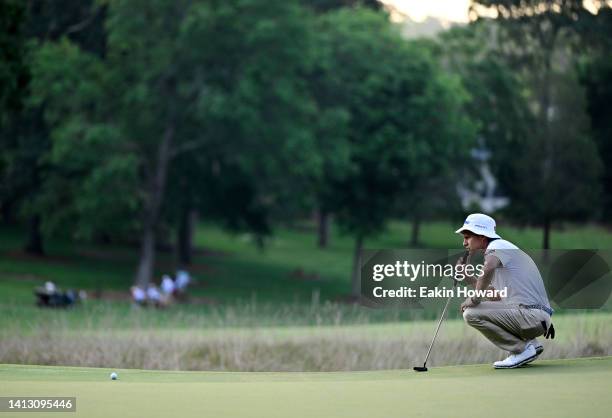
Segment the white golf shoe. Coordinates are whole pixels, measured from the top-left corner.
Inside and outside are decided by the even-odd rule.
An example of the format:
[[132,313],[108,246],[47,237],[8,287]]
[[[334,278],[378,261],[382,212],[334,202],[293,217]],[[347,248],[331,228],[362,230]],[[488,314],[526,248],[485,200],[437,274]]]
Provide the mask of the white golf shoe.
[[493,363],[494,368],[499,369],[503,369],[516,368],[526,364],[534,360],[538,355],[535,348],[533,344],[527,344],[524,351],[518,354],[513,354],[501,361],[497,361]]
[[530,340],[526,343],[532,345],[535,349],[538,357],[543,353],[544,349],[542,344],[536,339],[531,339],[533,340]]
[[542,345],[537,339],[533,339],[529,341],[528,340],[527,345],[533,346],[535,350],[536,354],[536,356],[522,364],[526,364],[530,363],[535,360],[542,354],[544,350]]

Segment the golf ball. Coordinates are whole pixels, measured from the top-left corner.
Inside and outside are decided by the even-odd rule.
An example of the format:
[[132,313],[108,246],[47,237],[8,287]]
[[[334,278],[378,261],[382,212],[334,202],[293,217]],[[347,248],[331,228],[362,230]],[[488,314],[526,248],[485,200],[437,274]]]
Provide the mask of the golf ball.
[[117,380],[118,376],[117,373],[113,372],[110,375],[111,380]]

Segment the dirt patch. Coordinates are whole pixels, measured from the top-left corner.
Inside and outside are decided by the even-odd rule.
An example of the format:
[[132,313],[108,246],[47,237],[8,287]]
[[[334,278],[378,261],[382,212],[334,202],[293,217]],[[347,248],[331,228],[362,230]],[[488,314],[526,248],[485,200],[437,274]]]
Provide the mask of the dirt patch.
[[131,301],[131,296],[129,291],[100,290],[99,290],[94,290],[89,293],[90,298],[92,299],[110,301]]
[[24,274],[6,273],[2,272],[4,273],[0,273],[3,277],[3,279],[24,282],[29,282],[39,284],[41,284],[48,280],[42,277],[30,274]]
[[117,261],[130,262],[134,260],[134,256],[122,252],[110,250],[82,250],[77,253],[80,255],[92,259],[104,261]]
[[[91,299],[109,301],[120,301],[131,302],[131,294],[127,291],[103,290],[104,291],[96,290],[98,291],[93,291],[89,294]],[[185,299],[179,299],[175,300],[174,304],[210,305],[216,305],[218,304],[217,300],[208,297],[192,296],[188,295]],[[167,308],[172,310],[172,305]]]
[[74,263],[75,260],[74,257],[69,256],[47,255],[41,256],[28,254],[20,250],[12,250],[14,251],[9,251],[3,254],[8,258],[19,261],[40,262],[51,263],[61,265],[68,265]]
[[297,280],[304,281],[320,281],[321,277],[318,273],[314,272],[307,272],[305,271],[301,268],[297,268],[290,273],[290,278]]

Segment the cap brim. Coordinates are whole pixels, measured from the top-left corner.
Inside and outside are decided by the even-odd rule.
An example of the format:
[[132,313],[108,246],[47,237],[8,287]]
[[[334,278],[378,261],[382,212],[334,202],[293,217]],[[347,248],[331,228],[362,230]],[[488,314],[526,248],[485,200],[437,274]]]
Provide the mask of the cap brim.
[[466,226],[464,226],[454,232],[458,234],[459,234],[465,231],[469,231],[477,235],[480,235],[485,236],[489,238],[499,239],[502,237],[495,233],[483,233],[483,231],[476,231],[471,228],[472,227]]

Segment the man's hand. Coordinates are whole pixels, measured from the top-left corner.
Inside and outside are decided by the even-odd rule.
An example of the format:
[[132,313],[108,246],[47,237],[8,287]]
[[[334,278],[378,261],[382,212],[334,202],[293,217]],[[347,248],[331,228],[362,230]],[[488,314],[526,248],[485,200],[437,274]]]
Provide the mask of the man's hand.
[[[501,297],[499,296],[496,296],[487,298],[489,301],[501,301]],[[489,286],[488,289],[489,290],[495,291],[495,288],[493,286]]]
[[466,264],[469,256],[469,251],[466,251],[462,256],[458,258],[455,265],[457,266]]
[[[462,256],[458,258],[455,265],[456,269],[456,271],[460,271],[456,267],[467,265],[469,258],[469,251],[466,251]],[[461,269],[463,273],[464,278],[461,280],[457,280],[469,285],[473,285],[476,283],[476,279],[473,275],[469,276],[465,274],[465,270]]]
[[468,297],[461,305],[460,308],[460,312],[462,313],[468,308],[477,306],[477,303],[474,303],[471,298]]

